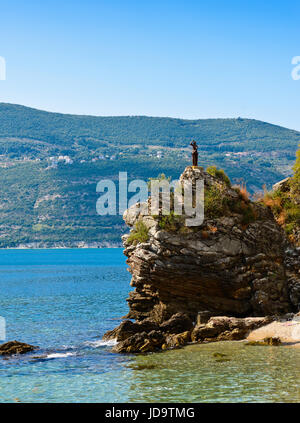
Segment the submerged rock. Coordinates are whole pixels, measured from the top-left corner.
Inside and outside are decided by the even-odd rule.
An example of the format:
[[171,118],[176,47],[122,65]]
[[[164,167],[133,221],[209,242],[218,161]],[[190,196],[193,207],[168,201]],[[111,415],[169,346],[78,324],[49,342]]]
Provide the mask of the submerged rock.
[[246,344],[246,346],[278,346],[282,344],[281,339],[278,337],[267,337],[260,341],[248,341]]
[[28,352],[34,351],[37,347],[24,343],[14,340],[16,341],[11,341],[0,345],[0,355],[7,355],[24,354]]
[[218,358],[222,358],[227,357],[227,354],[216,352],[214,354],[213,352],[213,357]]

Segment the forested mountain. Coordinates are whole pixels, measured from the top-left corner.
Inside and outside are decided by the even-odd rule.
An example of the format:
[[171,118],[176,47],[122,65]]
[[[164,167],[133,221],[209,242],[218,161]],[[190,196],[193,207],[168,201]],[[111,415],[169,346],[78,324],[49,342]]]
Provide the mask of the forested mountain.
[[268,186],[291,174],[300,137],[299,132],[251,119],[209,119],[189,120],[140,116],[110,117],[81,116],[52,113],[17,105],[0,103],[0,178],[1,184],[0,207],[0,247],[15,246],[35,242],[39,245],[75,245],[79,242],[118,243],[125,228],[120,217],[101,217],[96,214],[95,206],[97,198],[96,185],[102,177],[117,179],[119,171],[127,171],[130,179],[155,177],[161,172],[176,179],[191,160],[189,143],[194,138],[199,146],[199,165],[206,167],[213,164],[224,169],[234,183],[243,180],[251,192],[261,189],[264,183]]

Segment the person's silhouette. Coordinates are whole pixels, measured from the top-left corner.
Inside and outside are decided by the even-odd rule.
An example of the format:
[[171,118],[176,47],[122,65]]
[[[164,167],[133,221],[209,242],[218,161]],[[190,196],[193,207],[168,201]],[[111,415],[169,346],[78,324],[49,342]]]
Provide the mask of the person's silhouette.
[[191,140],[193,141],[189,144],[193,147],[192,156],[192,160],[193,166],[198,166],[198,148],[196,142],[197,141]]

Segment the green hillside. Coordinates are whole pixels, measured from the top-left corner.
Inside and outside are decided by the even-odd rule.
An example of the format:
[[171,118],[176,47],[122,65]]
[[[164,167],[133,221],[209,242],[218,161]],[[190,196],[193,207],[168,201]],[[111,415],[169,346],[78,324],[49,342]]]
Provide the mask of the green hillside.
[[255,120],[245,119],[221,119],[187,120],[139,116],[121,117],[102,117],[67,115],[45,112],[22,106],[0,103],[0,175],[1,185],[0,208],[0,247],[15,246],[34,242],[49,246],[58,245],[76,245],[81,241],[102,243],[120,243],[120,234],[126,230],[120,216],[99,217],[96,213],[95,207],[97,198],[96,185],[102,177],[117,179],[119,171],[127,171],[130,179],[154,177],[161,173],[177,178],[187,164],[191,163],[189,143],[194,138],[199,144],[199,165],[206,167],[213,164],[224,169],[234,183],[243,180],[251,192],[261,189],[264,183],[267,187],[291,174],[300,137],[299,132]]

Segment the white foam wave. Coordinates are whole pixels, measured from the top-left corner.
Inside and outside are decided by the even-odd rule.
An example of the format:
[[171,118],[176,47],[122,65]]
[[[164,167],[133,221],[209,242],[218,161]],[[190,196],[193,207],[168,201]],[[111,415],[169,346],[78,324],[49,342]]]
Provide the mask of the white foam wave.
[[73,350],[77,349],[77,347],[72,345],[64,345],[60,346],[60,349],[65,350]]
[[112,340],[103,340],[91,341],[87,341],[86,344],[95,348],[97,348],[103,346],[113,346],[117,344],[116,338]]
[[46,359],[63,358],[71,356],[73,356],[76,354],[69,352],[66,353],[52,353],[46,356],[45,359]]

